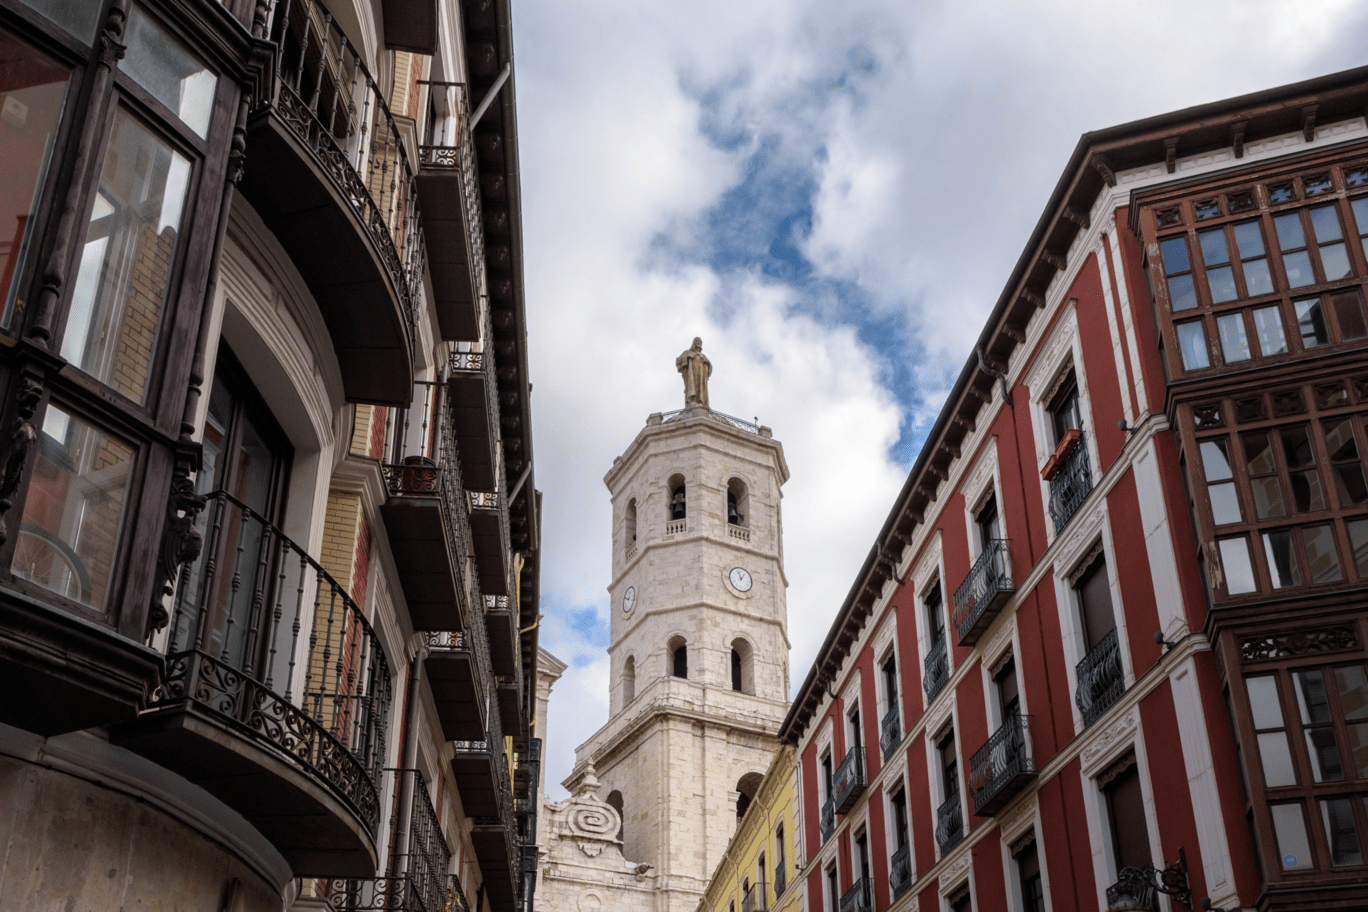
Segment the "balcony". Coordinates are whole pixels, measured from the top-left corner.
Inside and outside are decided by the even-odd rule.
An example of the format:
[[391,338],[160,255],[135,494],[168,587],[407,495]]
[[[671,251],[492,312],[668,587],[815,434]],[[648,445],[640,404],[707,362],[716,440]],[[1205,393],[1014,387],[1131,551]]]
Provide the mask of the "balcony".
[[668,521],[665,528],[665,534],[668,536],[685,533],[687,530],[687,519],[680,519]]
[[274,79],[249,116],[247,146],[251,150],[238,188],[285,250],[318,304],[335,350],[348,400],[403,407],[411,389],[416,300],[423,274],[424,247],[413,170],[383,93],[367,70],[362,57],[322,5],[308,0],[284,0],[275,6],[270,34],[275,46]]
[[938,808],[935,836],[941,855],[945,856],[961,842],[964,836],[963,816],[959,795],[957,791],[949,796]]
[[429,86],[435,97],[444,99],[450,108],[444,123],[456,126],[444,129],[434,145],[419,146],[418,196],[426,214],[424,228],[428,265],[440,335],[448,341],[477,341],[482,338],[478,297],[483,267],[483,239],[478,169],[469,131],[466,88],[462,85],[433,83]]
[[515,794],[527,796],[535,804],[539,786],[541,762],[542,740],[538,738],[529,738],[526,749],[516,754],[515,785]]
[[471,832],[471,840],[484,878],[483,884],[492,909],[513,910],[518,904],[518,897],[522,890],[522,848],[516,837],[516,824],[511,814],[504,816],[475,818]]
[[866,789],[866,781],[864,763],[864,751],[862,747],[851,747],[836,770],[833,781],[833,792],[835,812],[839,814],[845,814],[851,809]]
[[1015,591],[1008,539],[994,539],[987,544],[954,596],[955,605],[953,619],[958,636],[958,646],[973,646]]
[[469,499],[469,518],[480,587],[487,596],[507,596],[510,590],[509,581],[512,574],[511,543],[506,499],[500,493],[479,491],[466,491]]
[[783,894],[787,887],[787,873],[785,864],[781,858],[774,871],[774,893],[777,901]]
[[313,558],[270,523],[227,494],[218,491],[207,498],[205,545],[199,558],[183,568],[172,602],[169,627],[160,637],[166,670],[141,717],[112,730],[111,740],[179,774],[223,800],[270,840],[300,876],[370,876],[376,869],[375,841],[380,819],[378,785],[390,719],[391,679],[384,652],[364,615],[345,590]]
[[1076,666],[1077,689],[1076,694],[1076,704],[1083,718],[1085,726],[1090,725],[1111,707],[1125,691],[1124,672],[1119,651],[1118,631],[1113,627]]
[[1029,716],[1014,715],[1009,717],[973,756],[970,763],[969,788],[974,802],[974,813],[979,816],[990,816],[1007,804],[1028,784],[1036,778],[1030,733]]
[[1048,507],[1057,534],[1065,528],[1092,490],[1093,482],[1085,437],[1079,432],[1078,437],[1067,437],[1045,470],[1049,488],[1049,500]]
[[911,842],[902,845],[893,855],[890,864],[890,886],[893,900],[895,901],[905,895],[911,887],[914,879],[913,874],[911,851]]
[[768,912],[769,906],[767,899],[767,885],[763,881],[751,885],[742,898],[741,912]]
[[461,576],[462,526],[467,520],[460,505],[451,501],[460,497],[461,481],[455,466],[455,443],[444,385],[432,382],[418,382],[409,407],[385,411],[385,446],[382,465],[388,496],[380,510],[413,625],[420,630],[460,629],[465,626],[465,599]]
[[895,751],[901,742],[902,736],[900,714],[895,695],[894,701],[882,719],[880,725],[880,744],[882,757],[885,763]]
[[839,912],[872,912],[872,892],[871,885],[867,878],[859,878],[841,897],[839,903]]
[[486,656],[474,644],[474,630],[452,632],[436,631],[426,633],[428,655],[424,665],[436,705],[445,741],[482,741],[488,731],[485,713],[491,679]]
[[503,595],[485,595],[484,599],[485,605],[485,625],[488,632],[491,667],[496,675],[508,676],[514,674],[517,669],[517,618],[510,607],[508,597]]
[[438,21],[436,0],[382,0],[385,45],[388,49],[407,51],[431,56],[437,52]]
[[947,638],[943,636],[930,646],[926,659],[926,669],[923,676],[923,684],[928,703],[934,701],[948,683],[950,674],[948,655]]
[[834,831],[835,825],[835,810],[834,801],[830,797],[821,805],[819,820],[819,824],[821,839],[823,843],[831,836]]
[[467,488],[479,491],[493,491],[499,486],[498,445],[500,437],[498,395],[493,370],[493,357],[487,353],[472,351],[452,352],[449,365],[450,402],[462,477]]

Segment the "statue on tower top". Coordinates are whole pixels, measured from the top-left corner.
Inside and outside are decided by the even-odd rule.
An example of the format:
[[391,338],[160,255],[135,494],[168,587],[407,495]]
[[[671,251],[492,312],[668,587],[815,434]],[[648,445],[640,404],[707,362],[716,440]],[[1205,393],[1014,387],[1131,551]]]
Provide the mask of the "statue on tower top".
[[702,342],[700,337],[695,337],[691,346],[676,358],[676,369],[683,377],[685,389],[685,408],[700,405],[705,408],[709,408],[709,402],[707,385],[712,369],[710,361],[702,352]]

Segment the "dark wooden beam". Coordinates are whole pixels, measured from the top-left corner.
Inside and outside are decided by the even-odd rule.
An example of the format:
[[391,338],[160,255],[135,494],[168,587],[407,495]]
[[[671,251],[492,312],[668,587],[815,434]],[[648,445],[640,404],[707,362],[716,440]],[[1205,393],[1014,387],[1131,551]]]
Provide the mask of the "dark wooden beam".
[[1310,142],[1314,140],[1315,136],[1315,127],[1320,104],[1307,104],[1302,109],[1302,130],[1305,141]]
[[1061,213],[1064,218],[1085,230],[1090,227],[1090,217],[1087,212],[1079,208],[1072,206],[1066,206]]
[[1044,250],[1040,255],[1040,259],[1049,265],[1060,271],[1064,271],[1067,267],[1067,262],[1061,255],[1049,250]]
[[1179,136],[1170,136],[1163,139],[1165,151],[1165,163],[1168,174],[1176,172],[1176,157],[1179,140]]
[[1098,172],[1108,187],[1114,188],[1117,182],[1114,170],[1110,159],[1103,153],[1094,153],[1091,157],[1090,162],[1093,168]]
[[1245,135],[1248,121],[1244,120],[1240,120],[1231,124],[1231,141],[1235,158],[1239,159],[1243,157],[1244,153],[1244,149]]

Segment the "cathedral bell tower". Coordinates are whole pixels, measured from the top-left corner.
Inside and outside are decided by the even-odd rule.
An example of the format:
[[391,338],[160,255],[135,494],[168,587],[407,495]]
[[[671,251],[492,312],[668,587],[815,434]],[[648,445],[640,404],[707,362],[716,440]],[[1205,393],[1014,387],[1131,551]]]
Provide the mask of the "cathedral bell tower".
[[574,792],[587,772],[593,771],[601,784],[596,793],[622,815],[623,856],[652,867],[659,912],[692,912],[778,746],[777,732],[788,707],[789,680],[780,488],[789,476],[781,446],[768,429],[709,409],[706,382],[711,369],[698,340],[676,362],[685,380],[686,408],[652,416],[604,478],[613,503],[613,528],[610,717],[606,725],[577,750],[575,771],[565,783]]

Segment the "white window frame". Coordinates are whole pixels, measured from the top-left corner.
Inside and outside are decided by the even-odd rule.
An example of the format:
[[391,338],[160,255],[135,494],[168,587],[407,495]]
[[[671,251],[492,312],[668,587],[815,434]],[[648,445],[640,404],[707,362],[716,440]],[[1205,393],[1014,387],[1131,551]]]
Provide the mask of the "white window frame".
[[1151,854],[1154,864],[1159,868],[1164,864],[1157,813],[1144,741],[1143,724],[1138,706],[1132,706],[1126,713],[1090,740],[1080,756],[1079,773],[1085,799],[1085,812],[1090,838],[1099,908],[1106,908],[1105,896],[1106,888],[1115,882],[1119,873],[1116,869],[1105,798],[1095,778],[1129,751],[1134,751],[1141,790]]
[[969,834],[970,818],[967,811],[966,794],[968,790],[964,764],[961,740],[962,733],[958,722],[957,707],[952,703],[947,718],[935,720],[935,729],[929,720],[925,729],[929,736],[923,738],[927,754],[928,770],[933,771],[931,788],[928,792],[931,799],[930,817],[933,835],[933,846],[937,859],[944,857],[940,851],[939,841],[935,839],[934,832],[936,828],[938,808],[949,798],[944,792],[944,771],[940,761],[938,745],[943,739],[946,727],[951,727],[956,755],[957,781],[960,803],[962,826],[966,839]]
[[916,862],[915,828],[912,824],[913,818],[906,768],[906,755],[891,761],[899,763],[897,768],[885,774],[883,792],[885,841],[888,869],[891,874],[893,856],[897,850],[896,816],[893,807],[893,794],[901,790],[906,811],[907,821],[907,840],[910,847],[910,858],[912,865],[912,880],[914,884],[917,878]]
[[[953,636],[952,617],[948,610],[949,596],[946,589],[941,533],[938,528],[924,546],[923,551],[907,578],[913,589],[920,669],[925,673],[927,655],[929,651],[930,633],[927,608],[923,596],[934,580],[938,581],[941,594],[941,606],[947,639]],[[949,671],[952,676],[954,672],[954,647],[947,641],[947,651]],[[920,680],[916,685],[922,689],[924,704],[929,706],[932,701],[927,699],[924,688]]]
[[971,566],[982,553],[985,543],[980,540],[976,517],[991,495],[995,498],[1004,539],[1007,535],[1002,502],[1002,490],[998,460],[997,438],[994,434],[986,443],[977,461],[960,486],[960,491],[964,500],[966,531],[969,544]]
[[1001,702],[993,670],[1010,655],[1015,663],[1021,715],[1029,715],[1028,703],[1021,672],[1019,635],[1015,612],[1002,625],[1003,629],[983,646],[980,666],[985,704],[990,735],[998,730],[1005,721],[1001,714]]

